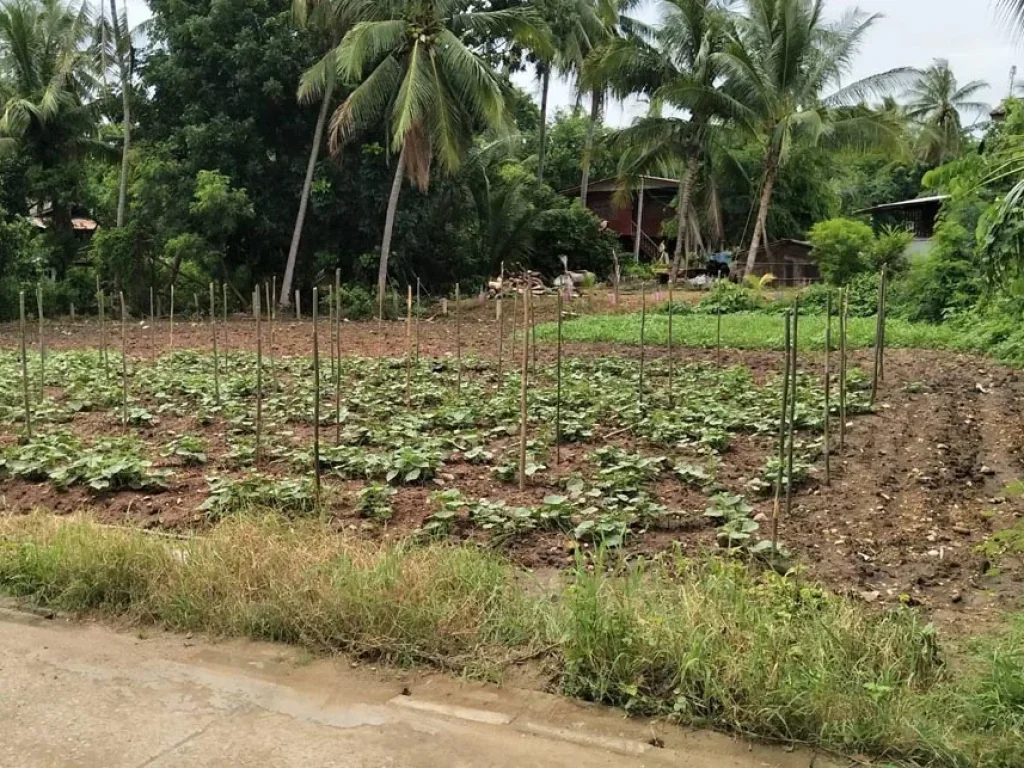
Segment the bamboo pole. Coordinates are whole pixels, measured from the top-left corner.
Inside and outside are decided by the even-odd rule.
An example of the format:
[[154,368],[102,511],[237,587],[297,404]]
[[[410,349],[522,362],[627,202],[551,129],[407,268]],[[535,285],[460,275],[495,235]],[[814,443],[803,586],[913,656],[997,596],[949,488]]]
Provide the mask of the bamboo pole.
[[840,289],[840,296],[839,319],[840,331],[839,401],[840,409],[839,440],[840,451],[845,450],[845,443],[847,423],[847,394],[848,384],[847,380],[848,368],[848,306],[849,300],[848,289]]
[[151,284],[149,288],[150,322],[150,345],[151,359],[156,360],[156,335],[155,312],[155,303],[154,288]]
[[320,434],[320,370],[319,347],[318,318],[319,305],[318,296],[318,288],[314,285],[313,290],[312,312],[313,328],[313,365],[314,369],[313,430],[314,500],[317,510],[322,512],[321,501]]
[[405,366],[405,399],[407,407],[411,404],[411,367],[413,350],[412,327],[412,316],[413,296],[411,283],[407,286],[406,309],[406,343]]
[[335,272],[335,287],[336,305],[334,335],[334,343],[337,349],[337,364],[334,377],[334,411],[335,433],[335,445],[341,445],[341,357],[341,306],[340,301],[341,271],[338,267]]
[[647,311],[646,292],[646,284],[641,281],[641,293],[642,305],[640,335],[640,354],[638,378],[638,415],[642,418],[644,402],[644,378],[645,356],[645,335]]
[[524,333],[522,351],[520,393],[520,422],[519,459],[519,490],[525,490],[526,482],[527,417],[527,393],[529,373],[529,337],[525,330],[529,321],[530,292],[528,291],[523,293],[523,315]]
[[879,378],[881,382],[885,382],[885,357],[887,330],[887,315],[888,274],[887,267],[883,266],[881,280],[881,325],[879,343]]
[[26,435],[30,440],[32,436],[32,426],[31,403],[29,391],[29,382],[27,356],[27,343],[26,339],[27,333],[25,293],[22,289],[19,293],[20,309],[20,347],[22,383]]
[[255,318],[257,350],[256,363],[256,409],[255,432],[254,465],[259,466],[261,458],[263,381],[262,380],[262,327],[260,293],[258,284],[253,291],[253,309]]
[[219,371],[219,361],[217,341],[216,307],[215,300],[215,284],[210,281],[209,288],[210,312],[210,323],[212,343],[214,378],[214,387],[215,403],[218,407],[221,403],[220,394]]
[[557,331],[556,354],[556,415],[555,434],[556,456],[556,466],[560,464],[561,456],[561,426],[562,422],[561,415],[562,385],[562,338],[563,316],[563,298],[562,291],[558,290],[557,295]]
[[668,323],[667,355],[668,357],[668,398],[670,407],[674,407],[674,363],[673,330],[674,306],[673,298],[674,282],[670,279],[668,285],[668,304],[669,308]]
[[514,289],[513,298],[513,310],[511,336],[511,347],[510,347],[512,359],[514,360],[517,347],[517,334],[518,312],[518,305],[519,295],[518,291]]
[[417,277],[416,300],[415,340],[415,361],[418,366],[420,359],[420,325],[422,313],[421,298],[421,282],[419,277]]
[[300,322],[301,318],[301,294],[299,289],[295,289],[295,320]]
[[504,329],[505,320],[502,308],[502,299],[499,295],[497,299],[498,333],[498,347],[497,376],[496,389],[500,391],[502,384],[503,365]]
[[771,539],[773,552],[777,550],[781,498],[785,467],[788,405],[790,377],[791,312],[785,315],[784,344],[784,365],[782,377],[782,387],[779,423],[778,450],[778,463],[774,494]]
[[824,408],[823,431],[823,443],[825,470],[825,477],[824,482],[826,487],[831,487],[831,450],[830,446],[831,396],[831,372],[830,368],[832,340],[832,295],[831,290],[826,295],[826,319],[825,342],[824,379]]
[[270,283],[264,282],[265,299],[267,305],[265,310],[268,328],[267,351],[267,370],[269,382],[272,386],[274,382],[274,324],[275,310]]
[[460,284],[456,281],[455,290],[455,309],[456,331],[457,382],[456,392],[457,397],[461,397],[462,372],[461,330],[461,307]]
[[883,312],[885,272],[884,266],[880,275],[877,297],[876,321],[874,350],[873,373],[870,402],[873,407],[877,398],[882,354],[881,350],[882,344]]
[[174,320],[175,310],[174,306],[175,294],[175,288],[173,282],[170,287],[170,303],[169,326],[169,348],[173,353],[174,347]]
[[328,315],[329,325],[328,324],[329,337],[328,335],[330,351],[329,356],[330,361],[329,374],[329,382],[333,383],[335,376],[335,371],[336,363],[333,331],[335,322],[335,295],[333,285],[328,285]]
[[46,369],[46,358],[45,335],[42,285],[37,283],[36,297],[37,301],[38,327],[38,344],[40,356],[40,378],[39,383],[40,391],[39,395],[41,403],[45,396]]
[[536,329],[537,325],[536,318],[536,304],[532,295],[532,288],[531,291],[531,299],[530,303],[531,307],[531,320],[530,331],[532,351],[532,369],[535,373],[537,369],[537,348]]
[[127,342],[127,312],[123,290],[119,294],[121,317],[122,372],[122,424],[123,428],[127,429],[128,423],[128,380],[127,361],[128,357]]
[[109,359],[107,347],[105,316],[105,297],[103,291],[99,289],[99,284],[97,278],[97,298],[100,328],[101,348],[101,356],[104,368],[104,375],[105,381],[109,381]]
[[721,354],[721,337],[722,315],[723,315],[720,300],[717,307],[716,305],[716,367],[720,369],[722,367]]
[[196,291],[193,295],[194,296],[195,316],[197,322],[201,321],[201,309],[198,294]]
[[794,300],[791,345],[792,360],[790,365],[791,371],[790,400],[790,413],[788,429],[787,478],[785,508],[785,515],[788,520],[791,514],[792,506],[794,455],[794,435],[796,411],[796,405],[798,397],[798,331],[799,309],[799,296]]

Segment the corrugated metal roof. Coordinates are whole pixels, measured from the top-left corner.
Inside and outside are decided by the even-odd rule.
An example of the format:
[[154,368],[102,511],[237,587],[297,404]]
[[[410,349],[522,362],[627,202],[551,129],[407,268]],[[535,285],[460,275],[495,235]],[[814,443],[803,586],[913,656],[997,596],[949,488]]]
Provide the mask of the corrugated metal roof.
[[943,202],[951,197],[948,195],[938,195],[936,196],[925,197],[885,204],[880,205],[858,211],[855,213],[862,214],[868,214],[917,207],[938,202]]
[[[639,189],[641,178],[645,190],[668,189],[677,189],[680,181],[676,179],[652,176],[637,177],[637,183],[629,185],[631,189]],[[588,192],[614,192],[619,190],[621,186],[619,177],[610,177],[592,182],[588,186]],[[582,187],[578,185],[562,192],[567,195],[578,194]]]

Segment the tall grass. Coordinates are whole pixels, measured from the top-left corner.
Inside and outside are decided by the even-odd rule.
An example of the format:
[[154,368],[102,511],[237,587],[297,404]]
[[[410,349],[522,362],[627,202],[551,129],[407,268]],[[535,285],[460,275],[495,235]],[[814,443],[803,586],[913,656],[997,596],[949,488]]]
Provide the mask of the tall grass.
[[[724,347],[743,349],[767,349],[780,350],[784,348],[784,315],[752,312],[723,315],[721,326],[721,342]],[[985,352],[975,348],[970,339],[948,325],[931,325],[890,318],[887,322],[886,340],[889,347],[951,349]],[[563,324],[563,338],[567,341],[639,344],[641,325],[640,315],[592,315],[575,319]],[[716,346],[717,316],[700,314],[676,315],[673,320],[673,343],[682,346],[711,349]],[[798,348],[805,350],[824,349],[825,316],[819,315],[802,317],[803,326]],[[875,319],[851,317],[849,321],[849,345],[855,348],[870,348],[875,341]],[[667,315],[649,315],[644,331],[647,343],[667,344],[669,319]],[[557,329],[550,322],[537,329],[539,337],[546,340],[554,338]]]
[[954,658],[944,658],[934,632],[908,609],[879,613],[795,579],[753,574],[736,562],[672,559],[611,575],[601,562],[568,575],[566,585],[549,593],[528,585],[526,577],[496,555],[469,546],[376,544],[345,539],[313,522],[231,518],[204,536],[178,540],[71,519],[41,515],[0,519],[0,590],[60,609],[122,616],[171,628],[291,642],[319,651],[340,650],[404,664],[424,664],[462,673],[490,675],[512,660],[538,655],[547,660],[565,693],[679,721],[929,765],[1005,768],[1024,765],[1024,619]]

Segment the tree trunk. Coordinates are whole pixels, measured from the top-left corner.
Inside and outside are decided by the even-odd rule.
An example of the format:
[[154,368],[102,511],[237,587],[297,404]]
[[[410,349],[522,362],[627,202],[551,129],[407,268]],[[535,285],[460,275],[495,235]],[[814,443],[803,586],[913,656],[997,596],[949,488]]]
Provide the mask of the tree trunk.
[[295,267],[314,176],[333,89],[333,83],[329,83],[324,95],[315,128],[312,146],[308,162],[297,215],[282,283],[279,305],[283,307],[290,306]]
[[[110,0],[110,5],[114,29],[122,91],[123,111],[123,141],[122,158],[116,220],[116,227],[121,228],[124,224],[127,206],[127,192],[129,169],[129,156],[131,132],[129,78],[122,42],[130,46],[130,41],[120,39],[116,0]],[[124,20],[124,30],[128,33],[127,13],[125,9]]]
[[748,255],[744,274],[752,274],[756,263],[758,249],[766,226],[766,222],[778,169],[778,159],[775,151],[770,151],[766,162],[764,184],[760,198],[759,209]]
[[601,94],[596,90],[591,93],[591,109],[590,120],[587,131],[582,161],[582,173],[580,197],[582,203],[585,207],[587,203],[590,169],[596,128],[601,116]]
[[545,66],[542,77],[542,86],[540,114],[540,121],[538,131],[538,165],[537,176],[538,182],[543,182],[546,151],[547,129],[546,125],[550,84],[550,67]]
[[379,319],[383,314],[383,304],[386,285],[389,255],[395,216],[405,170],[406,158],[406,147],[404,142],[399,156],[389,199],[382,242],[378,276],[378,307]]
[[673,283],[676,281],[684,253],[688,256],[688,234],[689,210],[698,167],[698,156],[694,153],[689,159],[686,170],[679,186],[679,204],[676,246],[669,280]]

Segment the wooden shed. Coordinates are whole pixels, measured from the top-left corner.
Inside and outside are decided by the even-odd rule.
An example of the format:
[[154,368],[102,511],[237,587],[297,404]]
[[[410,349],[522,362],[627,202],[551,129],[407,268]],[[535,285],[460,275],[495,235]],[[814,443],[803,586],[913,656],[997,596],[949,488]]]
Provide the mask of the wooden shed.
[[[588,185],[587,207],[608,225],[619,237],[624,251],[633,252],[637,236],[641,237],[640,250],[650,261],[658,255],[660,245],[664,242],[667,252],[673,251],[674,243],[662,235],[662,223],[676,216],[673,204],[678,192],[679,180],[650,176],[637,177],[624,191],[618,178],[609,178],[596,181]],[[579,197],[580,186],[564,191],[567,196]],[[640,222],[639,233],[636,225]]]

